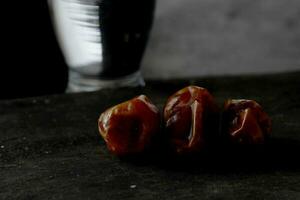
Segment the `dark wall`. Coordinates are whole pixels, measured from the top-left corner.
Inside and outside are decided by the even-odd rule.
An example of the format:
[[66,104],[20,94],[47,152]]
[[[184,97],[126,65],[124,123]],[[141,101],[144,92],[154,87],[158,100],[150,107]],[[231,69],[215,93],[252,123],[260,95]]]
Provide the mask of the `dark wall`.
[[50,94],[57,93],[61,93],[65,91],[67,80],[67,67],[65,63],[56,39],[52,25],[46,0],[32,0],[30,1],[6,2],[1,7],[6,10],[4,19],[2,25],[1,30],[4,35],[2,38],[1,68],[0,81],[0,99],[17,98]]
[[300,71],[300,0],[290,0],[286,1],[282,0],[157,0],[156,15],[152,32],[149,42],[148,48],[145,55],[142,69],[146,78],[164,78],[221,75],[228,74],[269,73],[291,71]]

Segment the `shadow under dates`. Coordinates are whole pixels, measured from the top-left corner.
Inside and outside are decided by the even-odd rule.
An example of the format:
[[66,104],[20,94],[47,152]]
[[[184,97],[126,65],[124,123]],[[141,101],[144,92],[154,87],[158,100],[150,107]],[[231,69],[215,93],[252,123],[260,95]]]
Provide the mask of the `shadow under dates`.
[[162,169],[170,171],[179,171],[191,173],[201,173],[205,172],[222,173],[244,173],[269,172],[281,170],[288,171],[295,171],[300,170],[299,156],[300,150],[300,141],[280,138],[271,138],[265,145],[238,146],[220,145],[204,150],[201,154],[185,156],[181,156],[175,155],[161,148],[153,148],[148,150],[148,152],[138,155],[132,156],[120,157],[120,161],[139,166],[155,166]]

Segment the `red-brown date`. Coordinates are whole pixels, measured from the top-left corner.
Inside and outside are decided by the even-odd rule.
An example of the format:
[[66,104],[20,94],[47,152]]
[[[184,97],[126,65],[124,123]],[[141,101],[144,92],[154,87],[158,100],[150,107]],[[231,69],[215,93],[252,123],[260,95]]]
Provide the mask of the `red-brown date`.
[[159,131],[160,125],[160,117],[159,110],[150,101],[145,95],[141,95],[137,97],[130,100],[117,105],[107,110],[100,115],[98,122],[98,126],[100,134],[105,141],[109,150],[113,153],[120,156],[141,153],[150,145],[153,136]]
[[169,97],[165,105],[164,110],[165,132],[167,140],[172,150],[179,154],[185,154],[196,153],[200,151],[207,146],[209,140],[214,134],[218,129],[218,120],[216,116],[218,116],[218,108],[214,101],[213,96],[204,88],[199,87],[195,86],[188,86],[176,92],[176,93]]
[[266,138],[270,135],[271,131],[271,121],[268,115],[263,110],[261,106],[256,102],[252,100],[238,99],[234,99],[232,100],[227,100],[224,105],[224,108],[222,120],[222,130],[224,137],[228,139],[230,143],[237,144],[263,144]]

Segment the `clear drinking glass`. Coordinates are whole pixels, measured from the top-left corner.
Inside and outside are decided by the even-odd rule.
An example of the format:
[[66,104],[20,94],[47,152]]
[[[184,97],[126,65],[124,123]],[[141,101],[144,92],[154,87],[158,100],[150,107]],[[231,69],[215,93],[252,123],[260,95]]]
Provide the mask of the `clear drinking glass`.
[[71,92],[88,91],[92,91],[109,87],[138,86],[142,86],[145,84],[140,72],[140,64],[148,39],[152,24],[155,5],[155,0],[48,0],[58,40],[66,61],[69,67],[69,79],[67,91]]

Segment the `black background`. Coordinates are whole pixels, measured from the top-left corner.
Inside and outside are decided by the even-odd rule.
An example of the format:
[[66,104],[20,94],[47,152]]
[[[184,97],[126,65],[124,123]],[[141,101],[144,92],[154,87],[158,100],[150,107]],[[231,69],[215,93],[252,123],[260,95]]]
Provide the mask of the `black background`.
[[48,6],[46,0],[33,0],[29,1],[19,1],[17,2],[9,1],[2,4],[3,14],[1,31],[3,35],[1,45],[2,51],[1,60],[0,99],[17,98],[32,96],[36,96],[57,93],[61,93],[65,91],[67,80],[67,67],[65,63],[61,52],[57,42],[53,28]]
[[[289,71],[299,71],[300,39],[300,3],[296,0],[286,2],[278,0],[268,1],[235,0],[223,2],[215,0],[192,0],[184,1],[158,0],[155,10],[154,25],[142,64],[142,73],[146,78],[163,79],[177,77],[198,77],[210,75],[236,75],[252,73],[259,74]],[[33,96],[64,92],[67,81],[67,68],[59,48],[53,31],[46,0],[33,0],[29,1],[1,1],[1,42],[0,99]]]

